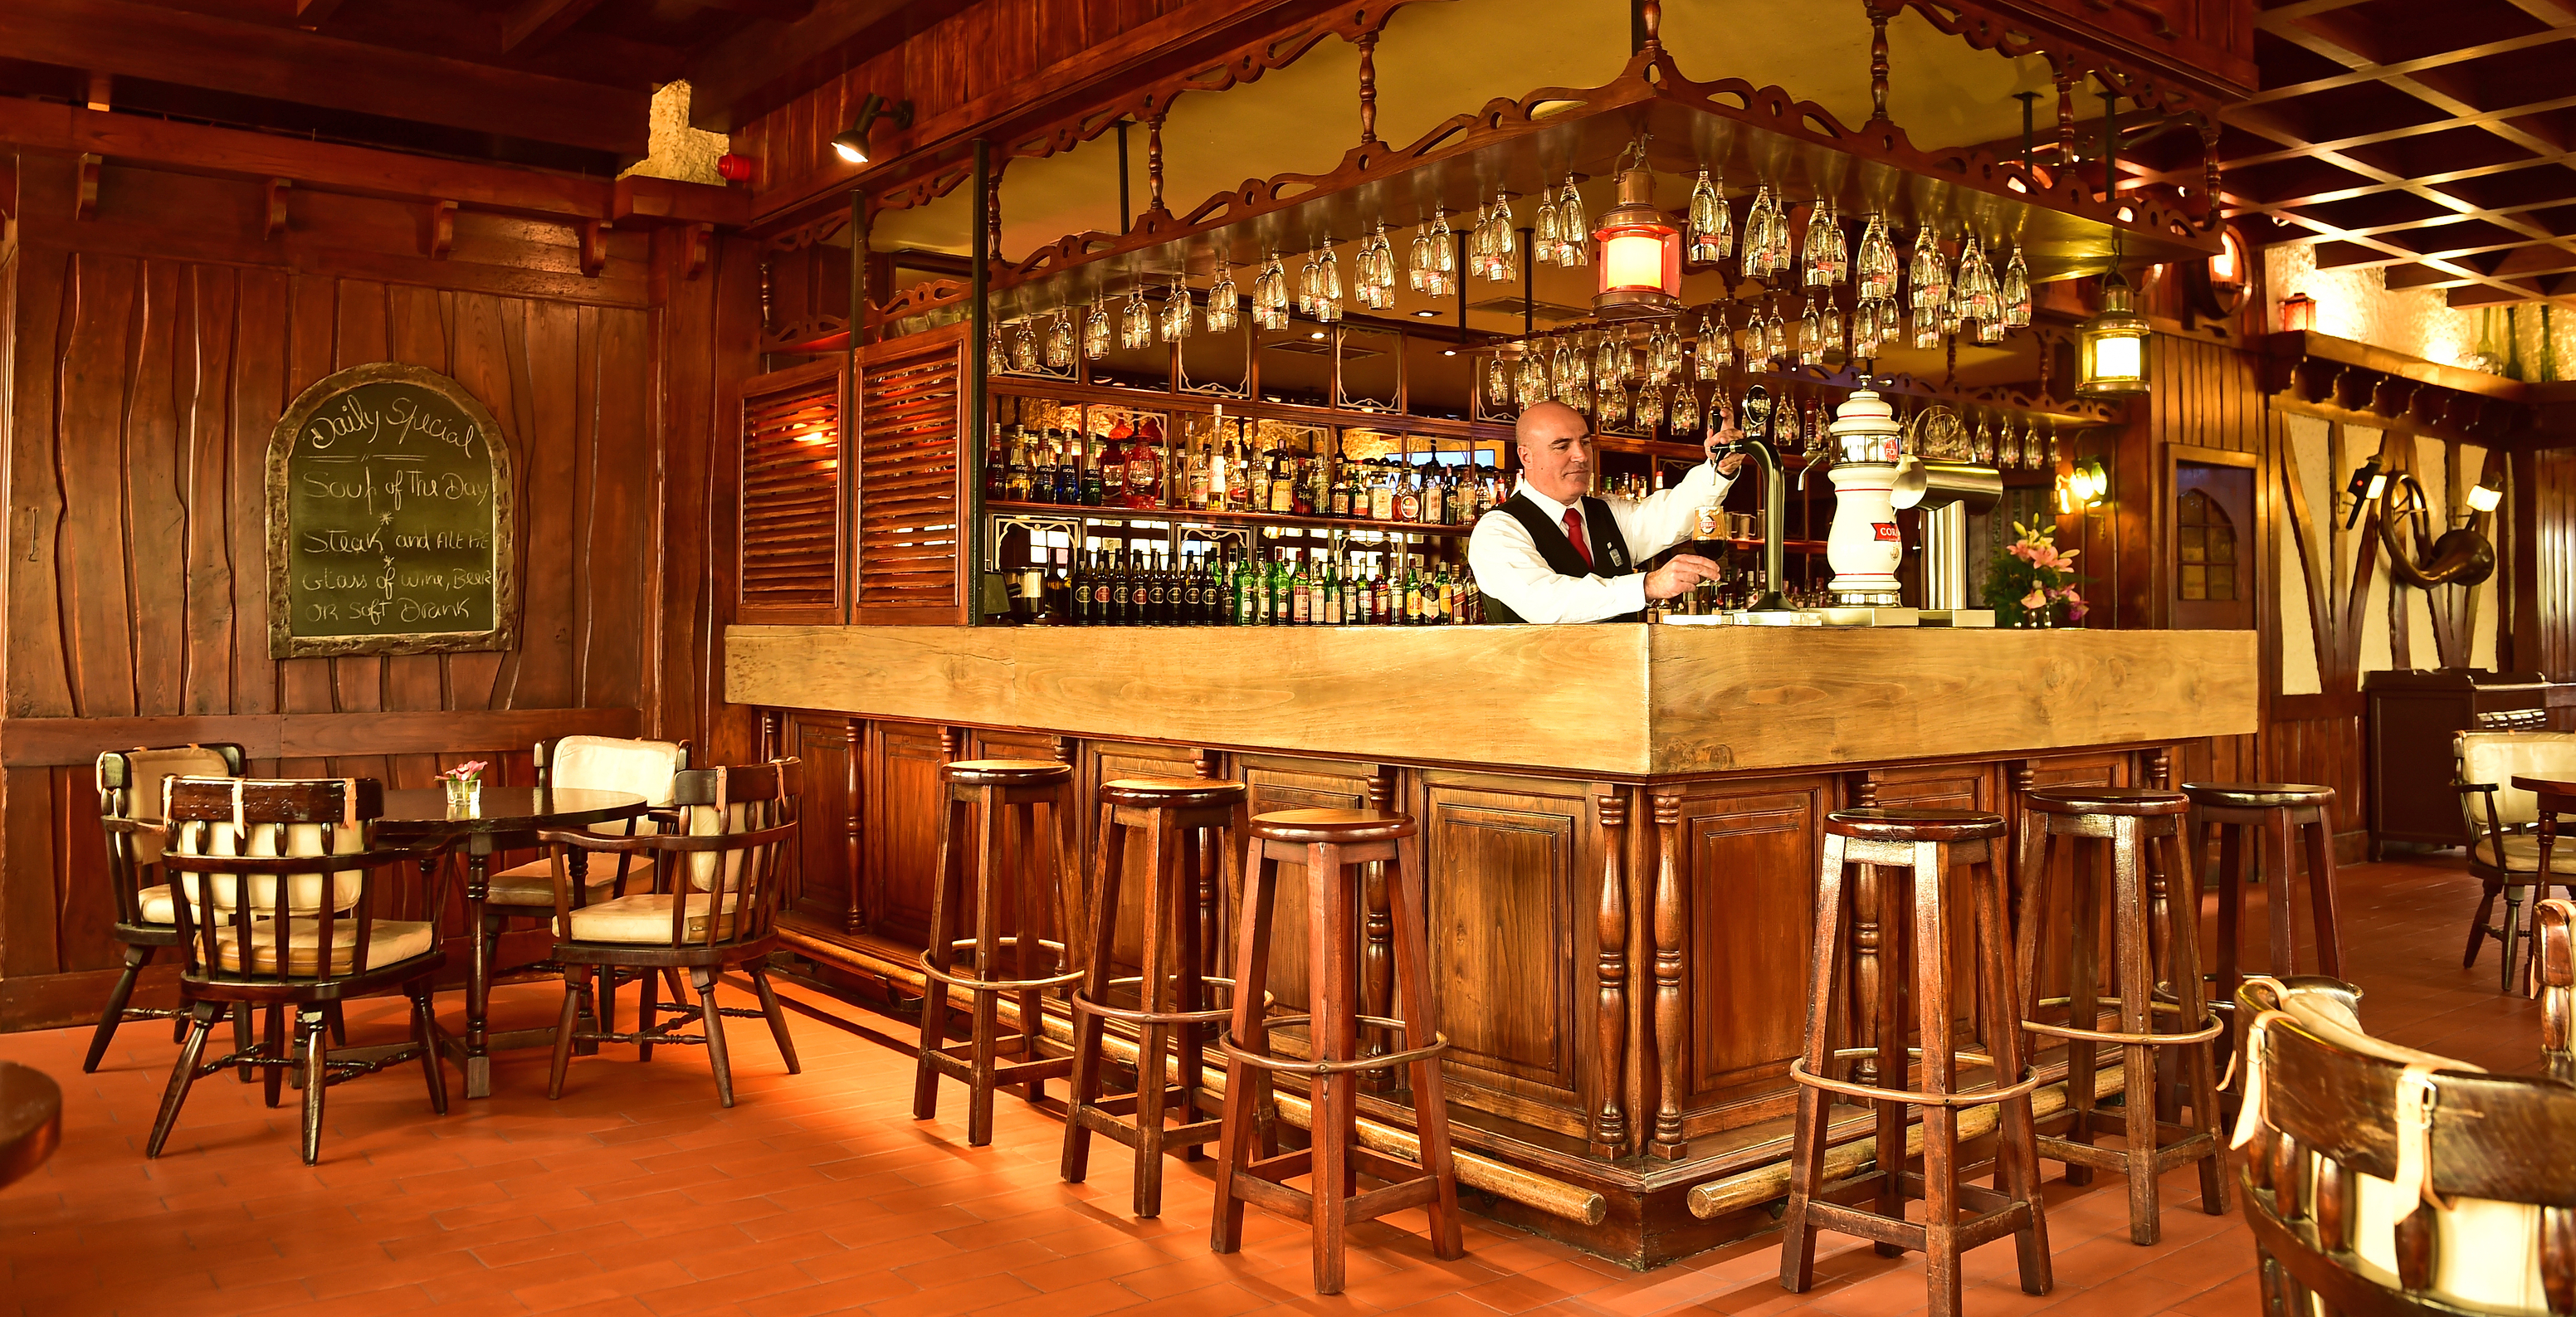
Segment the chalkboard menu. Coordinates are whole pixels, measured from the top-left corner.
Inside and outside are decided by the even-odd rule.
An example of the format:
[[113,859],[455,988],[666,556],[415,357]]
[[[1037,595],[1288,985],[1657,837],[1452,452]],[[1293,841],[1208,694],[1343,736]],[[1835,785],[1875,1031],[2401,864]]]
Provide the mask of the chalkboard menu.
[[459,382],[424,368],[384,361],[337,372],[308,388],[278,422],[269,446],[267,514],[271,657],[509,649],[514,643],[516,610],[510,444],[485,409]]

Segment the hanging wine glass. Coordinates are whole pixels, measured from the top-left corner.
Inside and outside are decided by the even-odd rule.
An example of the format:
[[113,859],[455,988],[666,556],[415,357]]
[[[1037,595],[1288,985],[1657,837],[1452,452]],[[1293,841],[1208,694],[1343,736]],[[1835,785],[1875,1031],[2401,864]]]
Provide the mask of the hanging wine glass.
[[1554,195],[1543,185],[1539,191],[1540,203],[1533,219],[1532,254],[1535,262],[1544,265],[1556,265],[1560,237],[1558,208]]
[[1858,297],[1865,301],[1883,301],[1892,299],[1897,291],[1900,272],[1899,260],[1888,234],[1884,214],[1874,211],[1867,220],[1857,263]]
[[1842,310],[1829,291],[1820,312],[1821,337],[1817,343],[1817,351],[1821,352],[1830,350],[1843,344],[1846,334]]
[[1788,327],[1775,301],[1772,306],[1765,325],[1766,352],[1775,368],[1793,368],[1797,362]]
[[1031,321],[1025,319],[1018,322],[1012,348],[1012,368],[1015,373],[1030,374],[1038,373],[1040,357],[1035,329]]
[[1096,361],[1106,356],[1114,339],[1110,319],[1102,302],[1096,299],[1092,304],[1084,325],[1083,348],[1085,357]]
[[1772,251],[1771,232],[1776,219],[1775,205],[1769,188],[1766,183],[1758,188],[1746,220],[1741,271],[1746,279],[1766,280],[1777,271],[1769,264]]
[[1559,203],[1559,235],[1556,264],[1562,268],[1576,268],[1588,266],[1591,234],[1587,216],[1573,178],[1569,173],[1563,185]]
[[1431,272],[1430,231],[1427,226],[1418,225],[1409,247],[1408,286],[1414,291],[1420,293],[1428,292],[1427,279]]
[[1836,230],[1829,202],[1820,199],[1811,205],[1803,250],[1798,261],[1803,284],[1808,287],[1827,287],[1833,282],[1832,267],[1830,259],[1831,236]]
[[1698,431],[1700,423],[1700,408],[1696,386],[1689,383],[1682,383],[1675,391],[1670,408],[1670,428],[1676,438]]
[[2013,431],[2008,417],[2000,432],[1997,461],[1999,468],[2007,470],[2018,469],[2022,463],[2022,445],[2020,439]]
[[1066,370],[1073,366],[1076,350],[1076,339],[1073,312],[1069,307],[1058,311],[1050,328],[1045,345],[1045,359],[1049,369]]
[[2046,458],[2049,469],[2054,470],[2061,460],[2060,443],[2052,420],[2046,438]]
[[1237,316],[1237,291],[1228,266],[1220,265],[1216,280],[1208,290],[1205,317],[1206,328],[1211,333],[1222,334],[1231,332],[1235,328]]
[[1974,463],[1983,466],[1993,466],[1997,455],[1997,443],[1989,418],[1981,416],[1974,434],[1972,452]]
[[1999,302],[1996,281],[1979,238],[1973,231],[1964,237],[1956,278],[1960,307],[1960,318],[1984,324],[1999,319]]
[[1338,258],[1331,238],[1328,233],[1318,261],[1316,319],[1327,323],[1338,320],[1341,316],[1344,288]]
[[1649,384],[1640,389],[1636,402],[1636,423],[1639,428],[1651,434],[1662,426],[1666,412],[1665,390],[1655,385]]
[[1167,299],[1161,326],[1162,336],[1165,342],[1180,342],[1191,334],[1195,317],[1195,309],[1186,284],[1175,282]]
[[1948,261],[1929,225],[1917,232],[1909,273],[1909,281],[1914,309],[1938,318],[1950,300],[1951,282]]
[[1511,394],[1509,373],[1503,359],[1498,355],[1489,360],[1487,375],[1487,394],[1489,405],[1500,407],[1508,404]]
[[1599,390],[1597,406],[1599,415],[1598,423],[1605,428],[1624,426],[1630,413],[1630,399],[1626,385],[1604,380]]
[[1701,170],[1690,200],[1688,214],[1688,259],[1695,263],[1708,263],[1720,260],[1731,254],[1734,238],[1729,209],[1724,199],[1722,183],[1713,183],[1707,170]]
[[1009,372],[1009,361],[1006,343],[1009,325],[996,328],[987,334],[988,348],[986,367],[987,375],[997,375]]
[[2032,315],[2032,297],[2028,270],[2022,250],[2016,246],[2002,274],[1998,290],[1998,297],[2001,303],[2001,323],[2009,328],[2029,327]]
[[1120,315],[1119,340],[1122,349],[1133,350],[1147,346],[1152,341],[1153,327],[1153,316],[1150,304],[1146,301],[1142,284],[1132,288]]
[[1608,387],[1625,373],[1624,363],[1625,351],[1614,336],[1605,334],[1600,339],[1595,350],[1592,368],[1592,377],[1597,387]]
[[1812,298],[1805,299],[1799,324],[1801,350],[1808,360],[1820,359],[1826,344],[1823,322]]

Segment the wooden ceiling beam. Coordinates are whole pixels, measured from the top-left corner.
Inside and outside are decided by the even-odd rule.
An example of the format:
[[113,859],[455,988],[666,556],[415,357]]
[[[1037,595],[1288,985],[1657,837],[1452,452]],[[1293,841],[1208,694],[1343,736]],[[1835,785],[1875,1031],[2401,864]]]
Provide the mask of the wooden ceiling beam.
[[[905,28],[921,27],[963,6],[942,0],[815,0],[805,17],[783,26],[746,29],[693,56],[688,64],[693,127],[729,133],[772,105],[804,91],[875,52],[856,48],[881,23],[900,20]],[[902,32],[888,34],[899,42]]]
[[775,22],[790,23],[802,21],[812,13],[816,0],[682,0],[696,8],[720,10]]
[[501,18],[499,46],[502,53],[524,55],[533,52],[578,22],[598,4],[600,0],[525,0]]
[[0,47],[14,58],[270,99],[638,157],[648,150],[649,94],[335,38],[294,28],[257,25],[125,0],[10,0],[0,6]]
[[310,30],[317,29],[326,23],[341,6],[343,0],[293,0],[294,10],[290,20],[292,25]]

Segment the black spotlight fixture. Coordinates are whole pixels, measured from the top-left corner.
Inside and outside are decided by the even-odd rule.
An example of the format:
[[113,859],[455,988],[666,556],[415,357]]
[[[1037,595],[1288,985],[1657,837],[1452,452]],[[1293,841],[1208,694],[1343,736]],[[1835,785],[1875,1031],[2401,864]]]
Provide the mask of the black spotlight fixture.
[[864,100],[852,128],[831,138],[833,149],[844,160],[853,164],[869,163],[868,135],[875,121],[881,117],[891,118],[899,127],[909,128],[913,122],[914,104],[908,100],[888,105],[880,94],[869,93]]

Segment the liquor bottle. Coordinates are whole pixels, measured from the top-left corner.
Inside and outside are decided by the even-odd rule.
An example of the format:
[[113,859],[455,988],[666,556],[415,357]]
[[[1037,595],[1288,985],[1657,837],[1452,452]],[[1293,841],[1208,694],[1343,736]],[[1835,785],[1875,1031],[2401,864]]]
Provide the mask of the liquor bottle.
[[1366,516],[1377,521],[1393,520],[1394,508],[1392,489],[1385,468],[1381,464],[1372,468],[1368,474],[1367,493],[1368,502]]
[[1173,580],[1169,556],[1158,550],[1152,558],[1152,572],[1149,587],[1148,623],[1152,625],[1170,625],[1175,619]]
[[1280,626],[1292,624],[1292,604],[1291,593],[1292,571],[1287,550],[1280,550],[1270,570],[1269,581],[1270,602],[1265,620],[1269,625]]
[[1246,477],[1244,510],[1263,512],[1269,511],[1270,483],[1269,468],[1266,459],[1257,455],[1248,458],[1246,463],[1248,470]]
[[1208,449],[1201,444],[1189,448],[1187,472],[1187,507],[1193,510],[1207,510],[1210,506],[1212,478],[1211,459]]
[[1302,626],[1313,624],[1311,585],[1306,562],[1300,560],[1289,576],[1289,606],[1287,620],[1289,625]]
[[987,448],[984,475],[984,496],[987,501],[1001,501],[1006,497],[1007,453],[1002,429],[998,423],[994,427],[992,443]]
[[1285,514],[1293,511],[1296,500],[1296,491],[1289,459],[1283,451],[1274,449],[1270,455],[1267,511]]
[[1421,518],[1421,497],[1417,474],[1405,473],[1398,476],[1399,488],[1396,497],[1394,519],[1401,522],[1418,522]]
[[1069,625],[1074,621],[1072,616],[1070,550],[1051,550],[1050,555],[1050,571],[1042,583],[1044,611],[1047,622],[1056,625]]
[[1055,501],[1061,505],[1076,505],[1082,501],[1082,481],[1078,447],[1069,438],[1049,431],[1059,453],[1056,476]]
[[1321,511],[1320,490],[1320,461],[1312,458],[1295,459],[1291,510],[1295,515],[1312,516]]
[[1320,588],[1322,604],[1318,621],[1320,625],[1337,627],[1345,624],[1343,581],[1338,563],[1328,559],[1322,566]]
[[1257,626],[1263,621],[1261,600],[1267,596],[1257,583],[1262,579],[1257,558],[1248,552],[1243,560],[1235,566],[1232,596],[1236,626]]

